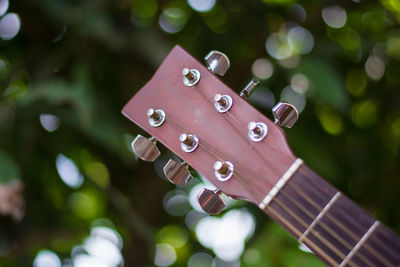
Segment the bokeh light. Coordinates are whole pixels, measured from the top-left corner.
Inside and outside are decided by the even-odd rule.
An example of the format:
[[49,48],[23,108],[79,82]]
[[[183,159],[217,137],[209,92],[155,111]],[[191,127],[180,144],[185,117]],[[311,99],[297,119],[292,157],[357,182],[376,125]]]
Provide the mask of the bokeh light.
[[158,266],[169,266],[173,264],[176,260],[177,256],[175,251],[173,247],[167,244],[164,244],[160,243],[156,245],[156,249],[155,253],[154,264]]
[[244,250],[244,243],[253,233],[255,226],[255,221],[251,213],[244,209],[239,210],[229,210],[222,218],[210,217],[205,217],[199,221],[196,227],[196,235],[200,243],[204,246],[213,250],[216,255],[221,259],[227,261],[235,261],[240,257]]
[[234,260],[224,260],[218,257],[215,257],[212,264],[213,267],[239,267],[241,266],[241,262],[240,259]]
[[188,212],[185,217],[185,223],[188,228],[192,230],[195,230],[195,228],[198,222],[203,218],[209,216],[203,212],[200,212],[196,210],[192,210]]
[[188,263],[188,267],[199,267],[212,266],[213,259],[210,254],[200,252],[192,255],[189,259]]
[[371,79],[376,81],[381,79],[383,76],[385,72],[385,64],[383,60],[377,56],[370,56],[367,60],[365,64],[365,70],[367,74]]
[[100,211],[101,207],[100,199],[98,199],[98,196],[93,192],[95,191],[83,191],[79,192],[75,192],[71,194],[68,200],[68,203],[70,208],[74,214],[80,218],[85,219],[91,219],[98,215]]
[[400,32],[397,31],[393,33],[392,34],[388,39],[386,45],[386,51],[388,55],[396,59],[400,59]]
[[299,248],[300,250],[305,252],[308,253],[313,253],[307,246],[302,243],[299,245]]
[[368,83],[367,77],[364,71],[365,70],[354,69],[352,69],[347,73],[345,83],[346,83],[346,87],[350,94],[354,96],[361,96],[365,93],[367,86],[367,81]]
[[329,27],[339,29],[337,28],[341,28],[346,24],[347,18],[347,14],[345,9],[338,5],[333,5],[335,6],[329,6],[322,9],[322,17],[324,21]]
[[182,191],[178,190],[174,190],[169,192],[164,196],[163,202],[165,210],[170,214],[174,216],[181,216],[185,214],[190,210],[190,206],[188,202],[188,198],[186,194]]
[[132,3],[132,11],[131,20],[133,24],[139,27],[145,27],[150,26],[157,12],[158,8],[158,4],[156,0],[133,0]]
[[184,10],[180,8],[176,7],[172,7],[174,8],[168,8],[164,10],[160,16],[159,20],[159,24],[162,29],[166,32],[171,34],[176,33],[182,30],[183,29],[185,25],[187,20],[187,16]]
[[42,126],[45,130],[49,132],[53,132],[58,129],[59,125],[60,125],[60,121],[58,117],[54,115],[50,114],[41,114],[39,118]]
[[297,26],[290,29],[287,36],[289,45],[292,50],[296,53],[301,54],[305,54],[310,53],[314,45],[314,40],[312,35],[309,31],[304,28],[300,26]]
[[[84,242],[83,246],[89,255],[98,259],[102,262],[108,266],[120,266],[123,261],[120,249],[117,244],[104,237],[104,235],[100,235],[96,234],[100,231],[92,232],[91,236],[87,238]],[[103,231],[104,233],[104,228]]]
[[288,58],[292,55],[292,51],[287,39],[288,38],[280,38],[279,34],[275,33],[273,33],[267,38],[266,45],[266,49],[270,56],[274,58],[279,60]]
[[207,12],[209,11],[215,6],[216,0],[187,0],[188,3],[193,10],[200,12]]
[[271,109],[275,104],[275,97],[272,91],[269,89],[263,86],[258,86],[257,89],[252,94],[249,98],[249,102],[259,107],[261,107],[267,109]]
[[73,161],[64,155],[63,154],[59,154],[56,159],[56,167],[59,175],[63,182],[67,185],[73,188],[79,188],[82,184],[84,180],[83,175],[80,173],[78,168]]
[[7,13],[7,14],[3,16],[0,20],[0,37],[4,40],[10,40],[14,38],[18,33],[20,30],[21,24],[20,17],[15,13]]
[[91,161],[84,166],[86,176],[89,178],[101,188],[105,188],[109,185],[110,179],[109,171],[107,167],[102,163],[101,162]]
[[339,113],[336,112],[332,109],[326,106],[323,107],[322,107],[317,111],[317,115],[323,129],[328,133],[333,135],[337,135],[341,133],[344,129],[344,125],[343,120]]
[[167,244],[171,245],[174,248],[179,248],[185,245],[188,240],[188,235],[186,231],[181,226],[175,225],[167,225],[160,229],[157,234],[158,239],[160,243]]
[[300,26],[296,23],[288,22],[281,25],[278,33],[273,33],[269,35],[266,41],[266,49],[270,56],[278,60],[284,60],[288,59],[297,54],[306,54],[311,52],[314,46],[314,39],[311,33],[305,28]]
[[57,254],[49,250],[41,250],[36,256],[34,260],[33,265],[35,267],[61,267],[61,261]]
[[377,114],[378,108],[375,102],[371,100],[365,100],[354,104],[352,108],[351,113],[352,119],[355,124],[361,128],[366,128],[371,126],[376,122],[377,118]]
[[121,251],[123,244],[122,238],[118,232],[112,228],[113,223],[107,219],[103,218],[95,220],[89,236],[85,238],[82,245],[76,245],[71,251],[71,265],[81,267],[95,266],[98,267],[111,267],[124,266],[124,262]]
[[9,0],[0,0],[0,16],[4,15],[7,11],[9,6]]
[[94,236],[100,237],[109,241],[114,244],[114,245],[120,249],[122,249],[123,245],[123,241],[122,238],[119,233],[115,230],[109,227],[104,225],[102,227],[101,223],[112,224],[111,222],[105,219],[98,219],[92,224],[96,225],[97,224],[101,224],[98,226],[94,226],[91,231],[91,235]]
[[290,85],[292,89],[296,92],[300,94],[304,94],[308,91],[310,84],[309,86],[309,81],[307,77],[305,75],[298,73],[294,75],[293,75],[290,81]]
[[74,258],[73,265],[75,267],[86,267],[90,266],[103,267],[111,267],[108,265],[100,259],[93,256],[84,254],[80,254]]
[[261,258],[260,251],[257,251],[259,250],[252,248],[250,248],[246,250],[243,256],[243,261],[247,264],[252,265],[257,263],[260,259]]
[[254,61],[252,65],[252,71],[253,75],[259,79],[264,80],[265,80],[271,77],[273,73],[274,69],[272,63],[266,59],[264,58],[259,58]]
[[278,61],[279,65],[285,68],[290,69],[294,68],[298,66],[301,60],[299,55],[293,55],[288,58],[283,59]]

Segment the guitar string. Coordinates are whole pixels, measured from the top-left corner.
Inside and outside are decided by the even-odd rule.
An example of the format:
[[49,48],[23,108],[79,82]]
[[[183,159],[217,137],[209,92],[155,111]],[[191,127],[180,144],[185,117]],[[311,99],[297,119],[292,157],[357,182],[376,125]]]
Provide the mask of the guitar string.
[[[310,244],[306,245],[309,246],[322,256],[324,256],[327,261],[332,265],[335,266],[335,265],[338,266],[338,263],[323,251],[316,245],[310,240],[309,239]],[[267,207],[267,211],[268,209],[277,217],[289,228],[295,233],[299,236],[301,236],[302,233],[297,229],[292,226],[286,219],[280,216],[280,214],[273,209],[269,207]]]
[[[208,98],[204,95],[202,90],[195,90],[191,92],[195,92],[199,94],[205,102],[214,107],[212,103]],[[170,92],[173,93],[178,97],[186,96],[188,94],[184,92],[186,91],[175,90]],[[257,153],[260,158],[263,158],[263,155],[258,151],[254,148],[253,144],[249,143],[251,149]],[[235,128],[227,119],[227,121],[236,132],[237,130],[237,134],[239,135],[239,137],[243,138],[243,137],[237,128]],[[273,169],[268,169],[278,177],[281,175],[275,171],[277,170]],[[277,152],[279,148],[276,147],[272,145],[270,146],[276,149],[275,150],[271,152]],[[187,103],[189,102],[184,99],[186,98],[183,98],[181,102],[183,103]],[[268,163],[270,162],[267,162],[268,167],[273,165]],[[166,89],[168,89],[166,90],[173,88],[168,86]],[[244,137],[244,141],[246,142],[247,141],[246,137]],[[180,126],[181,130],[183,130],[182,126],[181,128]],[[232,116],[231,116],[232,118],[234,117]],[[266,160],[265,158],[264,161]]]
[[[243,185],[245,185],[248,190],[250,189],[254,195],[255,192],[244,182],[241,178],[239,182]],[[176,123],[169,119],[169,121],[173,123],[178,129],[179,127],[181,131],[186,132],[184,128],[180,126]],[[298,203],[289,198],[289,200],[296,204],[303,212],[306,211],[303,207],[299,206]],[[225,160],[220,157],[218,157],[216,158],[220,160],[223,161]],[[306,213],[311,219],[314,217],[308,215],[310,214],[308,213]],[[308,225],[302,221],[301,222],[304,227],[304,223],[306,225]],[[339,252],[339,256],[340,254],[343,255],[340,251]],[[214,158],[215,156],[217,154],[214,154]],[[268,183],[270,182],[268,181],[267,181]],[[270,184],[271,186],[273,185],[271,184]],[[305,226],[306,227],[307,229],[307,226]],[[312,232],[314,232],[313,230]],[[203,141],[204,143],[204,140]]]
[[[314,233],[314,235],[318,238],[335,253],[339,257],[344,259],[345,255],[338,250],[316,231],[312,229],[309,230]],[[278,204],[288,213],[303,226],[307,228],[307,223],[306,223],[289,209],[288,207],[277,199],[275,199]],[[314,242],[307,237],[305,237],[306,240],[313,244],[315,250],[322,255],[324,255],[328,257],[337,264],[332,258],[325,253],[321,251],[321,249]],[[185,129],[178,124],[174,122],[170,119],[168,119],[171,124],[171,121],[173,125],[180,130],[184,132],[188,132]],[[221,160],[222,158],[208,149],[204,149],[210,154],[217,159]],[[241,182],[245,180],[246,179],[241,178],[241,174],[240,176],[237,174],[241,173],[236,169],[235,174],[235,176],[239,178]],[[203,140],[203,144],[201,147],[205,148],[204,143],[207,143]],[[355,265],[351,262],[349,262],[350,265]],[[270,206],[266,208],[273,209]],[[315,246],[317,246],[318,247],[316,250]],[[294,227],[293,224],[292,227]]]
[[[236,131],[240,138],[242,138],[244,142],[248,143],[251,149],[262,159],[266,162],[268,166],[273,166],[272,162],[268,162],[268,158],[263,157],[262,153],[255,148],[251,142],[248,142],[248,137],[242,135],[239,129],[239,127],[235,127],[229,120],[225,119],[232,128]],[[206,97],[201,90],[196,91],[198,92],[203,99],[204,100],[210,105],[214,108],[213,102]],[[272,167],[271,172],[273,172],[278,178],[280,175],[280,173],[279,173],[274,169]],[[236,119],[229,111],[225,113],[229,115],[232,119],[236,121]],[[272,152],[278,152],[278,148],[271,145],[271,148],[275,148],[276,149]],[[288,164],[289,164],[289,162],[285,163]]]
[[[322,221],[319,221],[319,225],[323,228],[341,243],[348,249],[351,250],[353,247],[348,243],[344,240],[327,225]],[[306,209],[302,206],[296,201],[295,201],[291,198],[289,196],[286,192],[282,191],[281,192],[282,196],[283,195],[290,201],[295,205],[302,211],[311,219],[314,219],[314,216]],[[367,265],[372,266],[374,265],[363,255],[362,254],[358,254],[359,258],[364,261]],[[296,190],[308,201],[310,201],[310,199],[300,190]],[[386,261],[387,260],[383,260],[383,262],[387,263],[388,267],[391,264]],[[212,154],[216,155],[216,154],[212,152],[208,149],[209,153]],[[321,207],[317,207],[318,211],[321,212]],[[223,159],[219,157],[218,158],[218,159],[223,161]],[[236,170],[235,172],[236,174],[240,171]],[[355,242],[356,241],[360,239],[355,238]],[[202,144],[203,148],[205,148],[204,144]],[[255,175],[254,172],[251,174]],[[334,218],[335,217],[329,216],[330,217]],[[374,254],[375,254],[373,250],[372,252]],[[312,203],[316,205],[318,204]]]
[[[344,259],[347,256],[344,254],[329,242],[325,237],[321,236],[319,232],[314,229],[310,229],[310,232],[313,232],[316,237],[318,238],[339,257]],[[299,216],[292,211],[282,202],[279,199],[275,198],[274,201],[280,206],[296,220],[304,227],[307,229],[308,224],[302,220]],[[241,180],[245,180],[242,176],[240,172],[236,169],[234,173],[235,173],[235,177],[240,179]],[[303,237],[309,241],[311,241],[307,236]],[[353,262],[349,262],[350,265],[354,266]],[[267,209],[272,207],[271,206],[267,206]],[[204,145],[203,143],[203,147],[204,149]],[[372,266],[374,265],[370,265],[368,266]]]
[[[361,239],[355,235],[351,230],[346,227],[343,223],[339,221],[333,216],[329,213],[326,213],[326,217],[333,221],[333,222],[341,228],[356,241]],[[369,252],[378,258],[381,262],[385,264],[385,266],[389,266],[392,264],[391,263],[387,261],[384,257],[371,248],[368,243],[365,243],[364,246]],[[299,189],[298,193],[317,209],[320,209],[319,205],[316,203],[301,191]],[[398,255],[392,249],[392,248],[383,243],[378,239],[377,240],[379,244],[387,248],[386,250],[389,250],[390,254],[394,256]],[[358,255],[361,258],[366,258],[361,254]],[[321,195],[320,192],[316,191],[317,195]],[[344,215],[347,216],[346,212]],[[313,180],[312,183],[314,183]]]
[[[332,265],[333,262],[333,265],[338,264],[334,259],[321,250],[322,249],[312,241],[309,237],[305,237],[306,240],[310,243],[312,247],[318,253],[326,258]],[[270,206],[266,208],[270,210],[282,221],[285,221],[285,223],[292,231],[296,232],[299,237],[302,233],[293,225],[284,218],[276,211],[271,207]],[[209,149],[208,150],[207,146],[203,144],[206,143],[203,139],[201,145],[199,141],[199,146],[201,147],[212,156],[216,158],[218,160],[224,160],[220,156]],[[247,188],[249,188],[247,183],[245,183],[245,179],[242,178],[241,175],[237,175],[241,172],[239,172],[236,167],[235,173],[235,177],[238,178],[239,182],[245,184]],[[167,120],[176,128],[184,132],[188,132],[185,129],[178,124],[174,122],[170,119]],[[284,204],[279,202],[281,207],[287,212],[290,213],[290,209],[285,206]],[[303,226],[307,224],[301,220],[301,219],[296,216],[295,220],[300,220]],[[253,191],[253,192],[256,196],[258,194]],[[327,242],[326,239],[325,242]],[[351,261],[350,264],[352,264]]]
[[[346,248],[351,250],[352,246],[348,243],[336,233],[328,226],[321,220],[319,224],[323,228],[341,243]],[[291,201],[306,214],[309,218],[313,219],[314,217],[308,210],[301,206],[298,202],[294,201],[286,195],[287,198]],[[244,136],[245,142],[249,142],[250,147],[254,149],[255,152],[265,161],[267,165],[271,165],[271,163],[267,161],[265,157],[262,156],[261,152],[258,151],[246,137]],[[244,138],[243,137],[239,130],[239,127],[235,127],[230,121],[226,119],[226,120],[234,130],[238,133],[240,137]],[[201,90],[197,91],[203,98],[206,101],[213,107],[213,103],[205,96]],[[240,124],[233,115],[228,111],[226,112],[231,118],[236,124]],[[314,201],[310,202],[311,199],[307,198],[305,199],[309,202],[321,212],[322,207],[316,207]],[[370,264],[369,260],[360,253],[360,257],[366,264]],[[348,232],[348,228],[343,228],[343,224],[339,224],[335,223],[346,232]],[[368,249],[372,254],[376,254],[374,250]],[[352,237],[357,241],[358,240],[353,233]],[[269,144],[269,148],[270,147],[276,148],[273,145]],[[379,255],[375,255],[379,258],[383,258]],[[301,191],[300,189],[296,191]],[[273,186],[272,184],[269,185]],[[277,173],[274,174],[277,175]],[[294,186],[293,187],[298,188]]]
[[[326,224],[322,221],[319,221],[319,225],[324,229],[348,249],[350,250],[354,248],[350,244],[336,233]],[[321,207],[317,204],[300,190],[297,186],[289,184],[288,186],[295,188],[298,193],[311,204],[320,212],[325,207]],[[356,241],[360,239],[346,227],[332,216],[327,212],[327,218],[331,219],[337,225],[341,228],[347,233],[351,233],[351,237]],[[312,219],[315,217],[311,213],[297,202],[290,198],[287,194],[282,191],[281,193],[285,196],[300,209],[310,218]],[[391,264],[386,260],[378,253],[374,250],[367,244],[363,245],[369,252],[375,256],[381,261],[389,266]],[[371,262],[362,254],[358,254],[357,256],[368,265],[373,266]],[[228,110],[227,114],[228,113],[232,119],[233,117],[232,113],[231,115]],[[314,190],[315,192],[320,193],[318,191]],[[269,163],[266,161],[267,165]],[[231,126],[236,128],[233,125]]]
[[[177,128],[183,133],[188,133],[188,131],[178,124],[174,122],[174,121],[169,118],[164,117],[169,120],[169,122]],[[217,159],[223,162],[227,160],[225,159],[221,158],[223,157],[218,156],[218,152],[214,152],[209,149],[206,150]],[[207,143],[203,140],[200,140],[199,142],[199,146],[203,146],[203,143]],[[252,192],[253,193],[257,193],[254,190],[249,188],[247,184],[246,183],[246,187],[248,187]],[[246,171],[251,172],[249,169],[246,169]],[[162,116],[161,113],[160,116]],[[260,189],[261,191],[261,188]]]
[[[353,248],[335,233],[330,230],[325,224],[321,222],[321,226],[337,239],[340,243],[344,244],[344,246],[350,249]],[[288,199],[301,209],[306,215],[312,219],[314,218],[309,212],[295,201],[288,197]],[[250,147],[262,158],[266,161],[266,163],[270,165],[260,153],[253,145],[249,142]],[[231,126],[239,135],[241,137],[243,137],[237,128],[228,120],[226,120]],[[197,91],[207,102],[213,106],[211,102],[206,98],[202,91]],[[255,192],[242,180],[238,181],[243,185],[245,185],[248,190],[250,189],[254,194]],[[233,120],[237,123],[238,123],[236,119],[233,115],[228,112],[227,113],[231,118]],[[316,204],[308,198],[306,198],[307,201],[311,203],[316,208]],[[269,144],[270,148],[277,148],[270,144]],[[339,227],[343,228],[343,224],[336,224],[340,226]],[[271,186],[273,186],[268,180],[267,181]],[[271,169],[273,173],[276,170],[272,169]],[[317,207],[317,209],[321,209],[321,207]],[[221,157],[220,160],[224,161]],[[183,130],[182,126],[181,128],[180,126],[181,130]],[[348,233],[347,229],[343,229],[347,231]],[[244,139],[247,141],[247,138]],[[352,236],[353,236],[354,239],[354,233]],[[365,262],[365,258],[362,256],[364,259]],[[356,239],[357,241],[357,237],[355,237]],[[375,251],[370,251],[373,252]]]
[[[352,246],[337,234],[330,229],[322,220],[319,224],[327,231],[333,236],[348,249],[352,249]],[[340,223],[335,219],[333,222],[348,233],[349,232],[352,234],[350,234],[355,241],[360,240],[355,234],[350,232],[344,225]],[[383,262],[386,264],[388,263],[381,255],[376,253],[376,251],[371,248],[366,244],[365,246],[369,252],[373,254]],[[294,201],[289,198],[295,204],[312,219],[314,216],[307,210]],[[306,200],[315,207],[319,210],[323,208],[318,206],[314,201],[307,197]],[[226,112],[231,118],[236,124],[240,124],[235,117],[228,111]],[[361,254],[359,255],[364,262],[368,264],[369,260]],[[241,137],[240,131],[227,120],[228,122],[238,133]],[[301,193],[303,197],[305,196],[301,190],[296,190]],[[205,100],[206,98],[204,94],[200,93]],[[328,218],[332,219],[333,217],[328,214],[326,214],[330,216]],[[269,144],[269,146],[275,148],[273,145]],[[208,101],[212,106],[212,102]],[[249,145],[253,148],[252,144]],[[256,148],[254,149],[258,152]],[[246,141],[248,141],[247,139],[246,137]],[[264,157],[261,158],[265,159]],[[294,186],[293,187],[298,188]]]
[[[208,151],[209,153],[218,159],[223,161],[223,158],[218,156],[218,155],[213,152],[212,153],[209,149]],[[182,127],[175,123],[172,124],[176,124],[176,128],[179,128],[181,131],[186,132],[186,130]],[[244,179],[240,179],[241,184],[246,186],[246,187],[252,191],[248,186],[248,185],[244,183]],[[301,219],[297,219],[303,224],[303,227],[305,224],[305,228],[307,224],[306,223],[301,221]],[[355,264],[350,261],[349,263],[350,265],[354,265]],[[292,202],[296,204],[298,202],[294,202],[289,198]],[[288,208],[285,206],[283,206],[283,208]],[[312,230],[310,231],[314,232],[316,231]],[[372,266],[374,265],[371,265],[367,263],[368,265]],[[309,238],[305,238],[307,239],[310,241],[312,241],[308,239]],[[360,255],[362,254],[358,255],[356,256],[362,256]],[[204,139],[202,142],[204,143]],[[325,243],[327,242],[325,239]],[[329,242],[328,245],[330,245]],[[253,192],[255,193],[254,190]],[[172,122],[171,120],[170,122]],[[301,207],[300,205],[299,207]],[[313,218],[312,216],[311,218]],[[323,239],[322,241],[324,241]],[[199,144],[200,146],[200,143]]]
[[[224,160],[216,154],[212,152],[213,151],[207,149],[204,145],[199,142],[199,146],[201,147],[205,150],[210,154],[214,156],[217,160],[219,160],[223,162]],[[246,187],[249,192],[250,190],[252,194],[257,195],[257,193],[251,188],[249,186],[244,180],[239,177],[238,178],[239,182],[244,186]]]

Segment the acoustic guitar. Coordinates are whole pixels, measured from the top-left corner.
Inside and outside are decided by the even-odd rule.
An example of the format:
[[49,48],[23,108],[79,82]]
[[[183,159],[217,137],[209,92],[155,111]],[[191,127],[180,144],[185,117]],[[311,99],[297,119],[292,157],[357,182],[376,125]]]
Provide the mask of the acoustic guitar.
[[152,78],[123,108],[122,113],[152,136],[148,138],[138,135],[132,144],[133,150],[142,160],[153,161],[161,154],[155,143],[160,142],[176,154],[183,162],[170,160],[164,168],[165,175],[173,183],[179,186],[184,186],[190,178],[188,164],[216,186],[217,190],[204,189],[197,198],[202,208],[210,214],[218,214],[225,206],[221,197],[222,193],[236,199],[242,199],[253,203],[286,229],[300,242],[312,250],[315,255],[330,266],[400,266],[400,238],[318,175],[290,150],[281,126],[291,127],[297,119],[298,113],[294,106],[288,103],[280,102],[273,108],[274,122],[267,118],[253,107],[246,100],[258,82],[253,79],[239,95],[222,82],[216,75],[222,76],[229,67],[229,60],[222,52],[212,51],[205,57],[206,66],[201,64],[181,47],[177,45],[168,55]]

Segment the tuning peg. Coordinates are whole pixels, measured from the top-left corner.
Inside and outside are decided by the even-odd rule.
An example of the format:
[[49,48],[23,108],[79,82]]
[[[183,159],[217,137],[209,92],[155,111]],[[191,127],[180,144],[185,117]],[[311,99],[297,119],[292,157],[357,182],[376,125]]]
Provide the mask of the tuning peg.
[[212,50],[206,55],[204,59],[206,63],[209,70],[215,74],[220,75],[218,76],[223,76],[229,68],[230,66],[230,62],[227,56],[223,53],[216,50]]
[[185,68],[182,71],[183,78],[183,82],[187,87],[191,87],[198,83],[200,79],[201,76],[199,71],[195,69],[191,69]]
[[298,113],[297,109],[293,105],[286,102],[279,102],[278,104],[274,106],[272,110],[275,120],[275,124],[276,124],[280,126],[284,126],[288,128],[291,128],[297,120],[298,118]]
[[160,152],[156,145],[157,140],[153,137],[149,138],[146,138],[140,135],[138,135],[134,140],[132,143],[132,148],[136,155],[141,159],[145,161],[153,162],[160,154]]
[[245,99],[247,99],[252,93],[256,87],[260,82],[258,79],[254,78],[252,78],[252,79],[240,93],[240,96]]
[[164,173],[170,182],[179,186],[185,186],[187,183],[191,178],[192,177],[188,169],[188,165],[185,163],[180,163],[172,159],[170,159],[164,167]]
[[202,209],[206,212],[210,214],[215,215],[219,214],[225,207],[225,204],[220,195],[220,191],[218,190],[203,189],[203,190],[197,197],[197,199]]

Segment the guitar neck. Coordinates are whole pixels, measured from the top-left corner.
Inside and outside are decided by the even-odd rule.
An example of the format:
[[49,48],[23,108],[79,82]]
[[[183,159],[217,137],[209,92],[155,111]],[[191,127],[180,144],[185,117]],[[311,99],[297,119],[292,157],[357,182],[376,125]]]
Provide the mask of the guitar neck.
[[281,188],[275,188],[276,196],[269,195],[260,206],[265,212],[284,227],[297,239],[304,244],[326,263],[331,266],[400,266],[400,239],[392,232],[349,199],[305,165],[299,160],[296,166],[286,178],[287,182],[281,184]]
[[[291,127],[297,118],[298,113],[293,105],[280,102],[273,109],[275,123],[265,117],[214,75],[224,73],[230,62],[223,53],[214,50],[206,56],[207,68],[177,45],[169,54],[153,77],[128,103],[123,110],[124,114],[154,137],[150,139],[140,136],[135,139],[132,146],[138,156],[147,161],[154,161],[160,153],[156,146],[156,139],[175,153],[185,164],[170,160],[164,168],[165,175],[173,183],[183,187],[191,176],[186,166],[189,164],[216,186],[218,190],[205,189],[197,196],[201,206],[209,214],[218,214],[225,206],[220,194],[223,193],[234,198],[243,199],[255,203],[330,266],[400,266],[400,241],[394,234],[303,164],[302,160],[296,158],[288,146],[284,133],[279,126]],[[253,82],[242,91],[246,96],[251,89]],[[264,157],[264,152],[268,152],[268,157]]]

